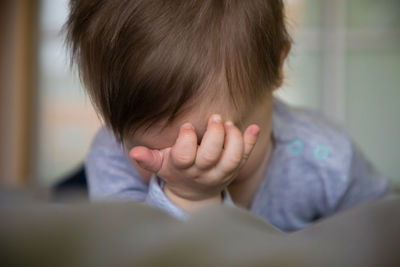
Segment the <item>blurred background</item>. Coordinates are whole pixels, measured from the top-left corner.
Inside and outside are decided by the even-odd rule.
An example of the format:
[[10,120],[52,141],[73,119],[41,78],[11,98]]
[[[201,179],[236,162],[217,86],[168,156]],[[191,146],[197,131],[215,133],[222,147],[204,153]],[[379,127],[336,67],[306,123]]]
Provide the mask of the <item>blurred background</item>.
[[[395,185],[400,185],[400,0],[286,0],[288,25],[294,41],[291,53],[286,63],[286,79],[282,88],[277,92],[277,96],[296,106],[307,107],[323,113],[345,127],[366,155],[382,173],[391,179]],[[76,73],[70,71],[66,52],[63,45],[63,35],[60,31],[68,13],[68,0],[2,0],[0,7],[0,184],[15,186],[35,185],[49,187],[79,167],[82,163],[95,133],[101,124],[81,86]]]

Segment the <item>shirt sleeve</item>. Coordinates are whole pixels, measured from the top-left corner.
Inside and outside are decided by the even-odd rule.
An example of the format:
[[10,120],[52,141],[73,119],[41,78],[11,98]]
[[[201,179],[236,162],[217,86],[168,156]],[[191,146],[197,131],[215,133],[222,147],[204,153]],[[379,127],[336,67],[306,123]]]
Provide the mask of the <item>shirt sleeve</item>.
[[[162,190],[164,181],[153,174],[148,185],[135,170],[123,148],[117,143],[113,134],[103,126],[96,135],[92,143],[85,161],[85,167],[87,176],[89,193],[90,199],[96,201],[113,200],[141,202],[161,209],[167,212],[178,219],[184,220],[188,218],[188,214],[168,199]],[[227,189],[222,192],[223,204],[234,205]]]
[[92,201],[101,200],[114,199],[140,201],[144,201],[146,197],[148,189],[147,184],[134,169],[124,151],[122,147],[116,141],[114,136],[107,128],[103,127],[97,133],[91,145],[85,160],[85,168],[87,177],[89,196]]
[[[153,206],[160,208],[166,211],[170,214],[179,219],[184,220],[189,219],[189,214],[180,208],[171,201],[168,198],[164,193],[163,190],[164,181],[160,178],[153,174],[150,180],[149,191],[146,198],[146,203]],[[231,198],[227,189],[222,190],[222,203],[228,205],[235,206]]]
[[390,194],[392,190],[388,179],[381,174],[364,155],[359,148],[352,142],[352,154],[350,164],[347,173],[347,181],[346,187],[336,205],[335,211],[346,209],[360,203],[371,201]]

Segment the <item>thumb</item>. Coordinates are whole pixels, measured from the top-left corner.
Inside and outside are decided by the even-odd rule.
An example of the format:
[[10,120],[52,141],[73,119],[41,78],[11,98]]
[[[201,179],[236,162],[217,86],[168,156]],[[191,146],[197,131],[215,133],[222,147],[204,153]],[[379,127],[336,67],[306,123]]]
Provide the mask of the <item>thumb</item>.
[[146,147],[142,146],[137,146],[133,148],[129,151],[129,156],[133,159],[143,168],[151,172],[156,173],[161,169],[163,161],[163,154],[164,153],[159,150],[152,150]]

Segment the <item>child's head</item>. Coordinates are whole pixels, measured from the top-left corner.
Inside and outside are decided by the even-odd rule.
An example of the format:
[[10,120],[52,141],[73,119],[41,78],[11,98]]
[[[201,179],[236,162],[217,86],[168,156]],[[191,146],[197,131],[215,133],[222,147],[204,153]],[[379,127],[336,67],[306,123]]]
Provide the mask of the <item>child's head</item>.
[[[69,18],[66,25],[67,33],[67,43],[71,49],[73,59],[78,66],[80,74],[91,100],[107,126],[112,129],[118,141],[126,143],[137,132],[156,127],[162,129],[169,126],[189,113],[198,117],[217,112],[225,114],[239,124],[253,107],[259,103],[281,83],[282,54],[288,49],[289,38],[284,23],[283,4],[281,0],[124,0],[117,1],[97,0],[71,0]],[[207,120],[204,116],[204,126]]]

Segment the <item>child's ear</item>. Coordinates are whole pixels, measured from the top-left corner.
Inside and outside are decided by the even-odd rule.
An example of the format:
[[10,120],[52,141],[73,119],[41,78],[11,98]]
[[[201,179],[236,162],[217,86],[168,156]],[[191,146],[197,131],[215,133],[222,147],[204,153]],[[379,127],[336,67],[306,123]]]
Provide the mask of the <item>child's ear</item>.
[[278,81],[274,89],[274,90],[279,88],[282,84],[284,76],[284,63],[291,49],[291,43],[290,41],[286,41],[282,49],[280,59],[280,63],[278,71]]

